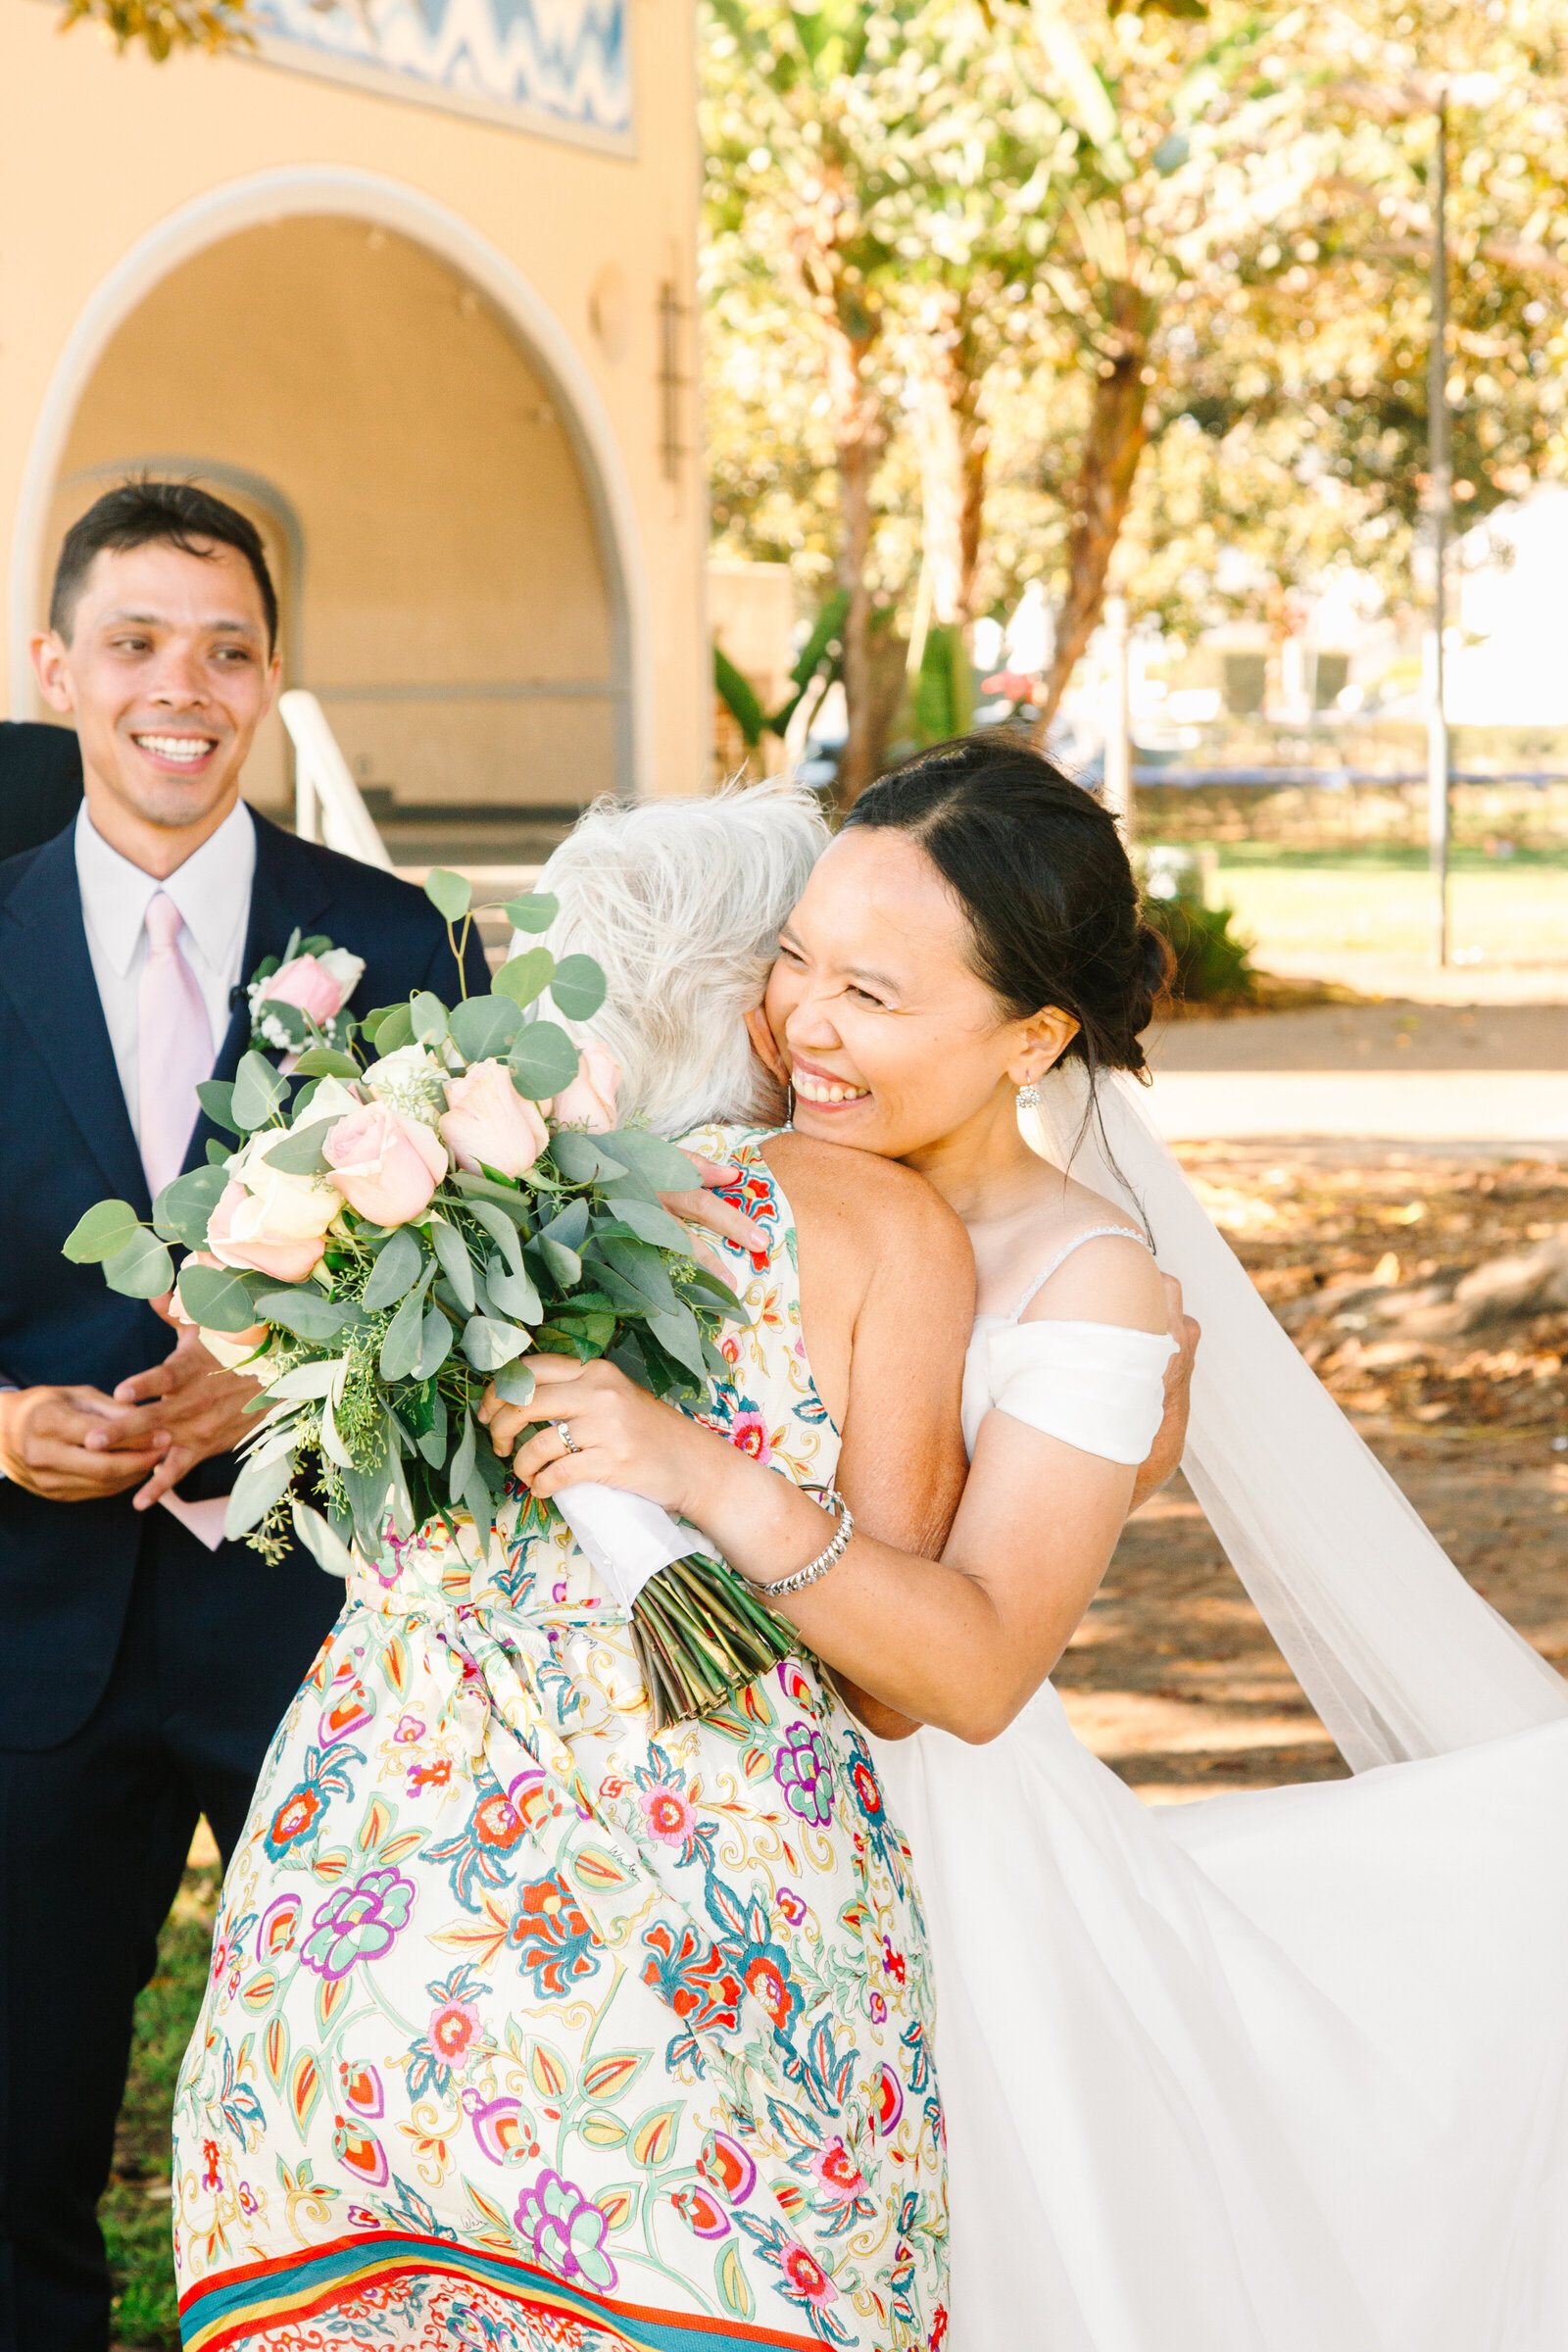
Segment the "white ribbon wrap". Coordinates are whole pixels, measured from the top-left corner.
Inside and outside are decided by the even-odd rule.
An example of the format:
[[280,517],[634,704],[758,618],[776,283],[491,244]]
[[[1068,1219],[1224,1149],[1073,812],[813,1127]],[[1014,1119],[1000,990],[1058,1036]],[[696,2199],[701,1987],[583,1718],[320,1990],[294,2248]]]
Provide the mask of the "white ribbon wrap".
[[695,1551],[710,1552],[711,1547],[698,1531],[683,1526],[651,1499],[629,1492],[593,1482],[574,1485],[553,1497],[579,1546],[628,1613],[644,1585],[664,1566]]

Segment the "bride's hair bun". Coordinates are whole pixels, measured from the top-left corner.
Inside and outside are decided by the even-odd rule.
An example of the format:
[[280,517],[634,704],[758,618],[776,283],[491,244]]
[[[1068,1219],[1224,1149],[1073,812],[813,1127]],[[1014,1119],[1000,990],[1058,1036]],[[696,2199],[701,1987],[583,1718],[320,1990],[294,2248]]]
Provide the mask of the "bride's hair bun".
[[1102,804],[1015,735],[999,731],[956,739],[906,759],[865,791],[846,817],[846,826],[906,831],[917,840],[962,906],[971,932],[974,966],[1011,1019],[1023,1019],[1052,1005],[1073,1015],[1080,1027],[1066,1054],[1097,1069],[1146,1070],[1141,1037],[1167,986],[1171,959],[1164,941],[1142,918],[1138,889],[1118,827]]

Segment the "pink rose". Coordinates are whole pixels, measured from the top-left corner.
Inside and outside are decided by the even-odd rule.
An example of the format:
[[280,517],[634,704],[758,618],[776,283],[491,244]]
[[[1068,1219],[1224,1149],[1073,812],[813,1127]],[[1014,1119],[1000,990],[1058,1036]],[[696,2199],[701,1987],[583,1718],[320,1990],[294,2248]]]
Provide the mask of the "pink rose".
[[507,1177],[518,1177],[530,1169],[549,1141],[548,1129],[536,1105],[519,1096],[506,1066],[493,1058],[474,1063],[466,1073],[449,1081],[446,1087],[447,1109],[438,1120],[439,1131],[459,1167],[477,1174],[484,1165]]
[[341,950],[329,950],[319,958],[311,954],[300,955],[281,965],[260,988],[257,1004],[272,1001],[293,1006],[321,1027],[337,1014],[352,994],[364,969],[363,960]]
[[208,1220],[208,1244],[213,1254],[220,1263],[261,1272],[288,1284],[305,1280],[324,1255],[324,1232],[294,1234],[268,1226],[269,1197],[254,1193],[237,1180],[230,1180]]
[[590,1044],[579,1053],[578,1076],[554,1101],[554,1117],[559,1126],[576,1125],[592,1133],[607,1132],[615,1127],[615,1098],[623,1073],[613,1056],[602,1045]]
[[377,1100],[336,1123],[323,1139],[322,1152],[330,1166],[329,1181],[351,1207],[368,1220],[387,1227],[407,1224],[427,1208],[448,1167],[447,1153],[429,1127]]

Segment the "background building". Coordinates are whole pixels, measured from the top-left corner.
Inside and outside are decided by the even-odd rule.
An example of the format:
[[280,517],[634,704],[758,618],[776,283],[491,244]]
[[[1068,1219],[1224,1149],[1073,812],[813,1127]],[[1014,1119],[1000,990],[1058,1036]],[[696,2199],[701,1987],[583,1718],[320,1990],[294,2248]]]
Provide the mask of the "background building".
[[[253,514],[275,559],[285,612],[284,681],[316,692],[375,813],[425,811],[451,819],[574,808],[598,793],[699,789],[708,779],[712,698],[704,612],[705,508],[696,441],[693,284],[697,185],[692,11],[663,0],[262,0],[258,53],[149,64],[78,29],[62,38],[52,0],[17,0],[0,15],[0,530],[9,552],[3,601],[11,716],[39,715],[26,657],[62,530],[108,483],[141,466],[196,475]],[[290,791],[287,744],[275,719],[246,780],[253,800],[280,808]]]

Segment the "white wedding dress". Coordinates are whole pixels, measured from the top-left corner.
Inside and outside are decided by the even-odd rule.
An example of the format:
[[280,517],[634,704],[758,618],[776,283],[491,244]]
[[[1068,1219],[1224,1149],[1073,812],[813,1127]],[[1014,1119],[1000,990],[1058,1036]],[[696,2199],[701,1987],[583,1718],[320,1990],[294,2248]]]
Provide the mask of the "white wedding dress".
[[[1563,2352],[1568,2345],[1568,1718],[1527,1672],[1517,1703],[1531,1729],[1357,1777],[1152,1811],[1078,1742],[1049,1684],[999,1741],[975,1748],[933,1729],[875,1748],[892,1806],[911,1840],[936,1960],[939,2075],[948,2123],[953,2229],[952,2352]],[[1165,1343],[1111,1326],[979,1319],[965,1380],[965,1438],[994,1406],[1109,1459],[1142,1461],[1157,1424]],[[1503,1697],[1514,1663],[1499,1631]]]

